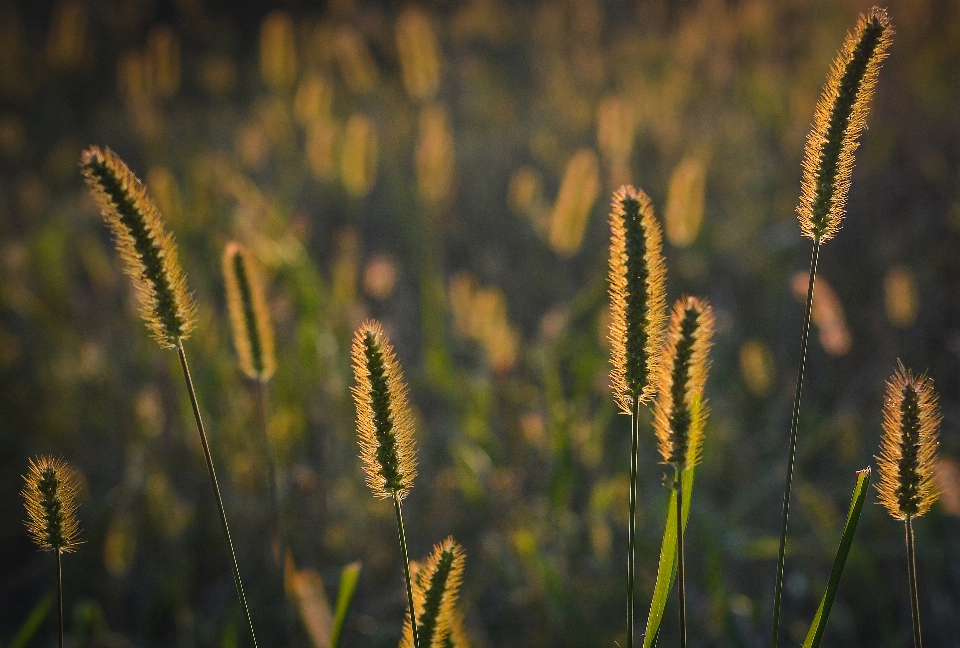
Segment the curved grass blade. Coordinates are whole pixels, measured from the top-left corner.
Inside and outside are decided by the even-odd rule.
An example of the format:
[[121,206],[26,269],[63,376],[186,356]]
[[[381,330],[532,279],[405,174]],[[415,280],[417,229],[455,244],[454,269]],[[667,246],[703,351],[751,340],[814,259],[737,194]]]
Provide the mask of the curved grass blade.
[[53,607],[55,600],[55,594],[49,593],[36,605],[8,645],[8,648],[25,648],[33,637],[48,614]]
[[347,565],[342,569],[334,616],[331,629],[329,645],[333,648],[337,648],[341,631],[357,584],[362,564],[358,561]]
[[840,543],[827,587],[807,635],[801,648],[816,648],[820,646],[826,625],[850,548],[851,548],[855,532],[866,496],[870,479],[870,467],[857,472],[857,483],[853,493],[847,518]]
[[[671,489],[655,587],[643,640],[643,648],[649,648],[655,645],[666,604],[676,577],[677,526],[676,521],[676,491]],[[693,489],[695,468],[691,467],[681,473],[683,498],[683,524],[684,530],[688,520],[692,489]]]

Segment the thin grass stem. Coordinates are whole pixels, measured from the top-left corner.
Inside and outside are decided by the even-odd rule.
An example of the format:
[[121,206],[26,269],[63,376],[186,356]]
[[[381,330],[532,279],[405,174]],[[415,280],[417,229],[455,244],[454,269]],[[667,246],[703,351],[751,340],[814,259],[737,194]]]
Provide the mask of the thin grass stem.
[[632,444],[630,470],[629,515],[628,538],[628,569],[627,598],[628,602],[627,617],[627,648],[633,648],[634,644],[633,635],[634,631],[635,561],[636,504],[637,500],[639,423],[640,399],[634,398],[634,410],[631,416],[631,428]]
[[63,602],[63,589],[62,566],[62,551],[56,550],[58,590],[58,603],[59,639],[59,648],[64,648],[64,625]]
[[398,496],[394,494],[395,509],[397,520],[399,536],[402,554],[410,614],[413,639],[414,648],[419,648],[419,642],[417,629],[416,610],[414,606],[414,602],[412,584],[409,563],[409,559],[401,511],[400,500]]
[[262,428],[262,436],[260,440],[261,449],[267,460],[268,475],[270,492],[279,544],[279,555],[276,565],[283,566],[287,549],[285,526],[282,514],[282,497],[276,458],[270,438],[269,426],[268,387],[265,382],[258,380],[255,383],[257,409]]
[[679,606],[680,648],[686,648],[686,620],[685,597],[685,567],[683,537],[684,533],[682,512],[683,502],[682,474],[680,466],[676,466],[675,488],[677,495],[676,499],[677,541],[677,575]]
[[921,638],[918,595],[916,571],[915,558],[915,544],[912,523],[912,516],[907,515],[905,519],[906,543],[908,558],[908,576],[910,592],[912,613],[914,642],[914,648],[921,648]]
[[789,508],[792,482],[796,451],[796,441],[802,389],[812,310],[816,272],[819,250],[821,243],[820,239],[816,237],[812,248],[807,296],[801,339],[801,349],[794,404],[790,426],[788,460],[784,494],[775,589],[772,636],[771,643],[772,648],[777,648],[781,612],[782,592]]
[[254,648],[258,647],[249,608],[245,596],[232,539],[218,482],[194,387],[183,346],[182,340],[178,339],[177,344],[178,355],[194,413],[205,459],[216,501],[222,525],[226,538],[231,558],[233,573],[237,590],[248,624]]

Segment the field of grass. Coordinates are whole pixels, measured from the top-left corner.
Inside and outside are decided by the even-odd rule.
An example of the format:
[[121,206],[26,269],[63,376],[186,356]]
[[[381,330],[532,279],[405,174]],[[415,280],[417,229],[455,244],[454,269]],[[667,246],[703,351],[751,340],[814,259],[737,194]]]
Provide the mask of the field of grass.
[[[62,557],[67,647],[252,646],[178,353],[158,346],[141,320],[136,290],[80,168],[83,150],[110,147],[144,183],[173,239],[196,310],[193,332],[183,340],[258,645],[326,648],[334,625],[342,647],[392,647],[401,642],[409,598],[397,534],[396,488],[372,497],[358,447],[353,336],[366,320],[380,321],[405,378],[418,473],[401,512],[414,573],[449,535],[465,554],[454,646],[625,647],[631,424],[610,390],[609,208],[615,191],[628,183],[646,192],[663,233],[666,308],[686,294],[705,298],[713,309],[710,367],[703,393],[710,409],[684,535],[686,634],[689,646],[770,646],[784,486],[811,249],[798,221],[804,147],[831,62],[869,4],[847,0],[643,0],[430,0],[402,5],[354,0],[226,3],[219,0],[8,0],[0,9],[0,648],[57,645],[57,560],[31,542],[22,495],[31,457],[63,457],[75,471],[79,544]],[[919,612],[926,648],[960,648],[960,3],[943,0],[895,0],[886,6],[896,31],[866,116],[841,229],[819,252],[786,547],[780,646],[802,644],[829,579],[858,471],[871,466],[877,484],[885,398],[898,362],[932,379],[942,417],[932,479],[940,497],[914,525]],[[891,518],[869,486],[822,645],[891,648],[914,639],[903,524]],[[637,415],[636,646],[647,622],[674,477],[654,433],[654,407]],[[265,294],[256,314],[272,320],[275,369],[249,359],[240,370],[229,310],[224,250],[232,240],[245,246]],[[679,645],[676,587],[667,600],[658,645]],[[443,568],[439,549],[425,569]]]

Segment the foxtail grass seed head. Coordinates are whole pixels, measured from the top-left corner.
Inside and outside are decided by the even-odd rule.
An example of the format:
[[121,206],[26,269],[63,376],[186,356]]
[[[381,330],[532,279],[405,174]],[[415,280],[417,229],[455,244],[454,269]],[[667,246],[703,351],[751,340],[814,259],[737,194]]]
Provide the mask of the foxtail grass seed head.
[[185,275],[177,259],[177,253],[173,238],[164,228],[160,213],[141,182],[112,150],[91,146],[82,153],[81,166],[88,185],[95,197],[114,236],[117,247],[125,263],[127,273],[133,278],[142,316],[155,339],[165,348],[174,348],[179,340],[187,338],[195,323],[195,306],[186,286]]
[[411,489],[416,472],[416,459],[413,441],[413,423],[407,400],[407,391],[400,366],[396,360],[394,352],[378,322],[369,319],[355,332],[352,353],[356,384],[352,389],[357,411],[359,442],[368,485],[377,497],[385,498],[397,496],[401,501]]
[[800,204],[797,209],[803,234],[815,241],[828,241],[839,231],[844,212],[859,137],[865,125],[870,102],[882,62],[892,41],[893,29],[885,10],[874,7],[859,18],[854,34],[849,34],[834,63],[817,105],[813,127],[807,138],[803,168],[803,177]]
[[[413,588],[416,613],[418,640],[420,648],[442,648],[459,638],[462,642],[452,644],[459,646],[464,645],[462,641],[462,629],[458,627],[458,637],[452,638],[455,620],[455,604],[463,573],[465,561],[463,550],[452,538],[451,536],[436,546],[430,557],[417,571]],[[404,627],[400,648],[413,648],[413,635],[409,610]]]
[[654,378],[661,355],[666,306],[665,297],[665,263],[662,252],[662,234],[650,201],[644,192],[625,185],[614,194],[610,216],[611,236],[609,271],[611,310],[610,338],[612,350],[611,382],[616,400],[624,412],[632,413],[637,400],[645,402],[652,398],[655,390]]
[[247,377],[266,383],[273,374],[275,368],[274,339],[273,329],[265,298],[258,265],[247,249],[239,243],[230,242],[224,250],[223,261],[227,301],[234,341],[241,369]]
[[704,300],[685,296],[675,303],[668,328],[663,359],[658,368],[654,426],[659,442],[659,449],[664,463],[675,465],[680,471],[698,464],[703,437],[703,431],[708,411],[703,395],[709,364],[708,356],[711,345],[714,322],[711,306]]
[[43,551],[72,552],[79,543],[78,539],[79,529],[76,514],[76,476],[63,459],[47,457],[29,460],[28,473],[25,477],[25,487],[21,494],[24,498],[27,515],[26,526],[33,540]]
[[883,432],[880,454],[877,458],[880,477],[878,485],[879,501],[893,517],[900,520],[924,515],[939,495],[935,480],[937,437],[941,417],[932,380],[925,375],[915,376],[900,363],[897,370],[888,383],[883,412]]

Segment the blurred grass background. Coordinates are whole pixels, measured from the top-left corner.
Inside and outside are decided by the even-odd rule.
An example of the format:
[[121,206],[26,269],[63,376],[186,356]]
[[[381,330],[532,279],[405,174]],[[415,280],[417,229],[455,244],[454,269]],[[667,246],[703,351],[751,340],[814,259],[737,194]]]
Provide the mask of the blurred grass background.
[[[452,533],[468,553],[461,605],[474,646],[609,646],[623,635],[629,422],[617,413],[607,384],[606,281],[608,196],[625,181],[646,189],[666,227],[669,300],[687,292],[710,298],[719,324],[708,393],[712,408],[692,508],[687,554],[691,641],[702,646],[763,646],[769,627],[788,424],[795,372],[809,249],[795,219],[803,144],[829,64],[866,3],[849,1],[434,0],[402,6],[350,0],[264,3],[205,0],[4,0],[0,8],[0,455],[0,642],[5,646],[54,586],[52,560],[29,543],[19,491],[29,455],[62,454],[83,476],[82,547],[64,561],[68,627],[74,646],[236,646],[247,641],[176,357],[159,351],[137,318],[128,281],[78,171],[78,153],[88,144],[110,145],[144,179],[174,232],[200,311],[199,327],[187,345],[261,642],[283,646],[282,579],[269,560],[267,470],[255,449],[256,417],[249,389],[236,368],[219,271],[222,248],[233,237],[248,245],[268,270],[279,366],[271,387],[271,437],[288,480],[286,516],[296,565],[318,572],[331,599],[344,564],[364,564],[342,646],[394,646],[399,638],[405,598],[391,507],[369,496],[357,458],[348,351],[351,331],[368,315],[383,320],[408,377],[417,414],[420,474],[404,509],[412,557]],[[823,250],[800,436],[786,584],[785,627],[791,643],[801,642],[828,576],[854,476],[877,453],[882,387],[898,359],[933,376],[943,406],[941,500],[917,526],[921,613],[928,647],[960,647],[960,111],[960,2],[897,0],[888,6],[897,31],[862,140],[843,232]],[[876,505],[865,510],[826,635],[833,646],[902,646],[910,635],[902,529]],[[637,591],[643,620],[652,589],[667,493],[651,433],[642,440]],[[676,640],[675,601],[660,633],[665,646]],[[32,643],[48,646],[55,637],[51,614]],[[310,645],[297,625],[293,645]]]

